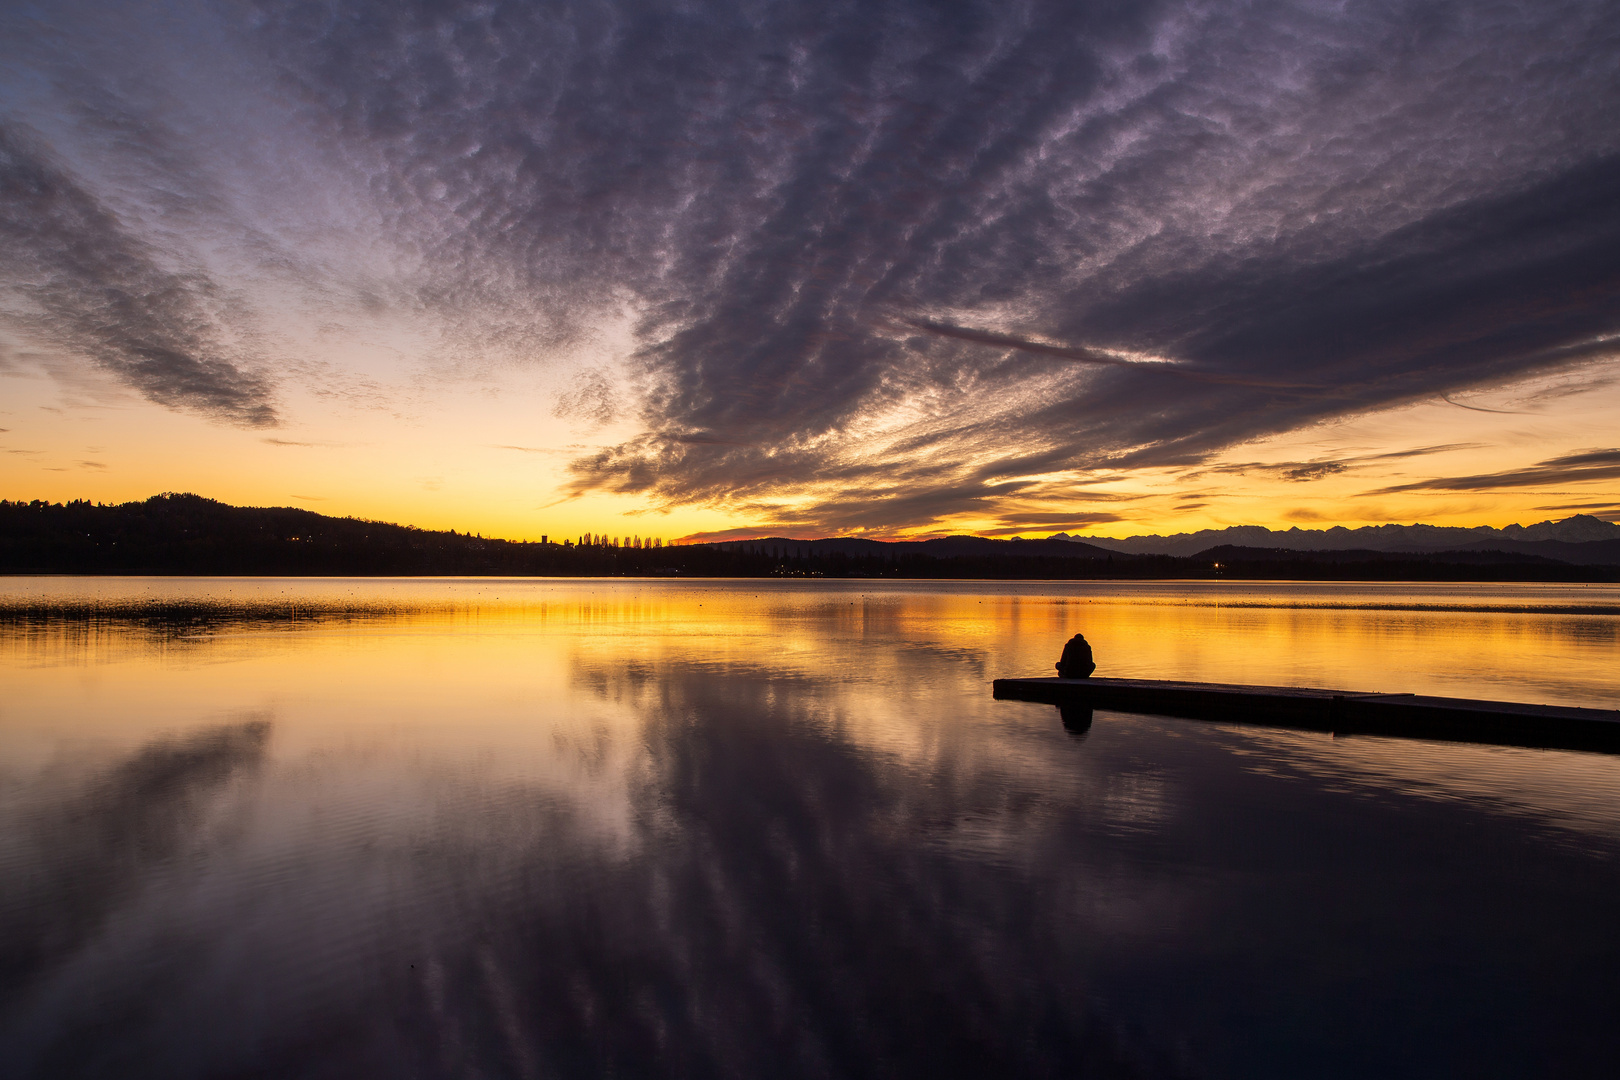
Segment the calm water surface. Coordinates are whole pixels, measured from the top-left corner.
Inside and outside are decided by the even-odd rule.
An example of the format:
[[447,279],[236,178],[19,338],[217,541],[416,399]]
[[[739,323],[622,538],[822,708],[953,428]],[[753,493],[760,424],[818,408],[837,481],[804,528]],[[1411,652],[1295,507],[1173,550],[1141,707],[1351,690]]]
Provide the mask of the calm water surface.
[[0,1068],[6,1077],[441,1076],[1608,1076],[1620,1053],[1620,757],[1300,733],[1103,712],[1080,738],[1046,706],[991,701],[992,677],[1047,673],[1069,634],[1086,632],[1104,674],[1417,692],[1607,707],[1620,706],[1620,588],[1517,586],[17,578],[0,580]]

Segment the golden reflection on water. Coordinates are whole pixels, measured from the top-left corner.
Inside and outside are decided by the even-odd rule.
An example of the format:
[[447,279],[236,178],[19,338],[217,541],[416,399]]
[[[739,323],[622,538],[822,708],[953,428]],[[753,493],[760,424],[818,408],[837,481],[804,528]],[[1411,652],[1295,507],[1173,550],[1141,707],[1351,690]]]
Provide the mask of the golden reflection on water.
[[[976,1008],[997,1033],[1040,1014],[1076,1036],[1072,1072],[1115,1051],[1083,1034],[1093,992],[1127,1001],[1144,963],[1164,966],[1163,988],[1223,973],[1206,1001],[1246,1000],[1237,1021],[1193,994],[1142,1008],[1141,1025],[1167,1024],[1121,1058],[1149,1060],[1162,1044],[1193,1048],[1211,1075],[1330,1075],[1310,1041],[1445,1062],[1483,1009],[1519,1016],[1550,998],[1521,976],[1525,954],[1562,964],[1610,931],[1606,892],[1588,884],[1620,846],[1620,757],[1332,736],[1103,713],[1083,741],[1062,730],[1051,707],[991,700],[993,677],[1048,673],[1068,635],[1085,632],[1105,674],[1428,693],[1614,707],[1620,588],[1166,584],[32,578],[0,581],[0,817],[0,949],[28,992],[0,1004],[0,1048],[47,1065],[104,1029],[96,1000],[169,1002],[177,1035],[138,1035],[192,1054],[195,1032],[216,1030],[214,1072],[246,1069],[236,1047],[272,1043],[318,1011],[423,1047],[423,1076],[512,1071],[510,1061],[573,1061],[580,1075],[638,1068],[625,1032],[720,1048],[756,1065],[871,1028],[872,1008],[944,1009],[907,1053],[918,1068]],[[1413,1034],[1409,1002],[1366,1024],[1353,1019],[1369,995],[1410,992],[1414,1001],[1463,1001],[1452,1035]],[[1411,931],[1401,888],[1452,851],[1467,855],[1426,887],[1440,912]],[[1571,940],[1546,941],[1515,905],[1563,904]],[[1607,1053],[1597,1026],[1549,1004],[1537,1021]],[[499,1036],[461,1042],[465,1060],[433,1056],[490,1017],[488,1001],[512,1001]],[[619,1014],[628,972],[681,989]],[[1505,949],[1499,969],[1451,980],[1456,958]],[[572,1059],[560,1049],[577,1029],[601,1040]],[[1365,951],[1353,975],[1336,968],[1344,940]],[[1297,1008],[1278,1028],[1318,1033],[1276,1041],[1263,1023]],[[1344,1075],[1367,1075],[1370,1062],[1336,1058]],[[1248,963],[1260,973],[1235,991],[1229,977]],[[559,1028],[523,1018],[571,1015]]]
[[[858,684],[904,678],[909,657],[961,662],[953,677],[1047,674],[1066,636],[1083,631],[1095,647],[1100,675],[1425,693],[1613,708],[1620,700],[1613,666],[1620,655],[1620,586],[1177,583],[945,583],[649,582],[644,580],[16,578],[0,582],[0,646],[8,663],[31,665],[132,663],[201,665],[293,650],[316,679],[326,651],[352,646],[358,635],[451,640],[464,633],[525,640],[525,664],[654,661],[748,666]],[[487,667],[474,655],[455,658],[458,672]],[[452,687],[464,676],[440,670]]]
[[[212,717],[274,715],[279,753],[307,753],[338,740],[354,745],[404,736],[444,760],[483,755],[481,766],[575,785],[583,754],[605,772],[629,768],[637,730],[669,677],[762,680],[770,695],[793,699],[860,745],[920,765],[943,753],[959,722],[1005,724],[1029,712],[989,701],[988,682],[1003,675],[1048,674],[1064,639],[1084,631],[1106,675],[1423,693],[1614,708],[1620,639],[1620,587],[1110,583],[649,582],[644,580],[19,578],[0,583],[0,656],[8,691],[0,715],[6,772],[50,761],[66,743],[124,745]],[[1397,740],[1380,774],[1432,773],[1433,752]],[[991,740],[974,751],[1016,753]],[[918,723],[919,715],[950,717],[950,724]]]

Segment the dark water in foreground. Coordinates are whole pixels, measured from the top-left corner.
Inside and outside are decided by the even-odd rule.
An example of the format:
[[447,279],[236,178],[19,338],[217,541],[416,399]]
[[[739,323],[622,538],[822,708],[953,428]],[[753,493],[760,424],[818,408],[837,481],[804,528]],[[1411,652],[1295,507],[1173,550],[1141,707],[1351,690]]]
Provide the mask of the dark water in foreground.
[[1068,634],[1085,630],[1106,674],[1337,686],[1615,707],[1620,588],[779,583],[202,581],[11,579],[0,587],[0,1074],[8,1077],[485,1076],[1609,1076],[1620,1059],[1620,757],[1309,734],[1100,712],[1084,738],[1063,730],[1052,707],[990,700],[991,677],[1046,672]]

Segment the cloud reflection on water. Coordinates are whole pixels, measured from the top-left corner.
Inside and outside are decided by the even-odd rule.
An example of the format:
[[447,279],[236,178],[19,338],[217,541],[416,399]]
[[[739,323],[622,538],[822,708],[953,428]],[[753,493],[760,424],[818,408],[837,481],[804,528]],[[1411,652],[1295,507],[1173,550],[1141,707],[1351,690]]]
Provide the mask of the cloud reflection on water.
[[[526,606],[476,606],[287,626],[227,624],[181,642],[135,623],[52,639],[48,626],[0,627],[0,661],[16,691],[0,715],[0,805],[51,823],[62,840],[7,848],[5,882],[54,882],[106,842],[130,859],[127,885],[83,888],[101,906],[79,935],[20,974],[0,1016],[0,1051],[26,1075],[869,1075],[1321,1075],[1572,1072],[1610,1052],[1620,938],[1607,909],[1620,835],[1611,818],[1578,810],[1620,796],[1620,759],[1273,733],[1101,712],[1084,742],[1069,737],[1051,708],[990,701],[984,680],[1040,652],[1081,617],[1122,633],[1130,620],[1103,607],[962,593],[576,582],[528,584]],[[34,885],[5,903],[6,921],[46,917]],[[257,709],[274,728],[219,724],[219,716]],[[1211,609],[1189,607],[1182,629],[1209,632]],[[1163,610],[1145,617],[1143,636],[1173,625]]]
[[15,987],[74,953],[99,931],[104,920],[154,867],[174,858],[199,826],[208,801],[232,780],[255,771],[263,762],[271,724],[260,718],[204,730],[182,738],[156,740],[77,790],[70,780],[68,796],[43,807],[25,809],[17,816],[10,861],[44,868],[41,873],[5,877],[0,893],[5,899],[0,927],[0,986]]

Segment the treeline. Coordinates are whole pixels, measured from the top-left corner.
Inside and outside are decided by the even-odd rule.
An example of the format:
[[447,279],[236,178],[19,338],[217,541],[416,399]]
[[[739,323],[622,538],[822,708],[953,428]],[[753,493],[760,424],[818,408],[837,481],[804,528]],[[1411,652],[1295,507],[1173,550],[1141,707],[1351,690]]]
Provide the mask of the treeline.
[[350,518],[336,518],[297,508],[243,508],[188,494],[166,494],[127,504],[0,502],[0,573],[263,575],[592,575],[653,572],[670,548],[626,545],[596,535],[561,544],[515,542]]
[[326,515],[295,508],[239,508],[193,495],[167,494],[124,505],[0,501],[0,573],[248,575],[467,575],[781,577],[955,579],[1184,579],[1620,581],[1620,567],[1572,565],[1545,558],[1496,552],[1454,552],[1413,555],[1370,552],[1293,552],[1268,549],[1217,548],[1191,557],[1125,555],[1066,541],[994,541],[975,538],[887,544],[866,540],[820,541],[768,540],[689,545],[590,534],[561,542],[516,542]]

